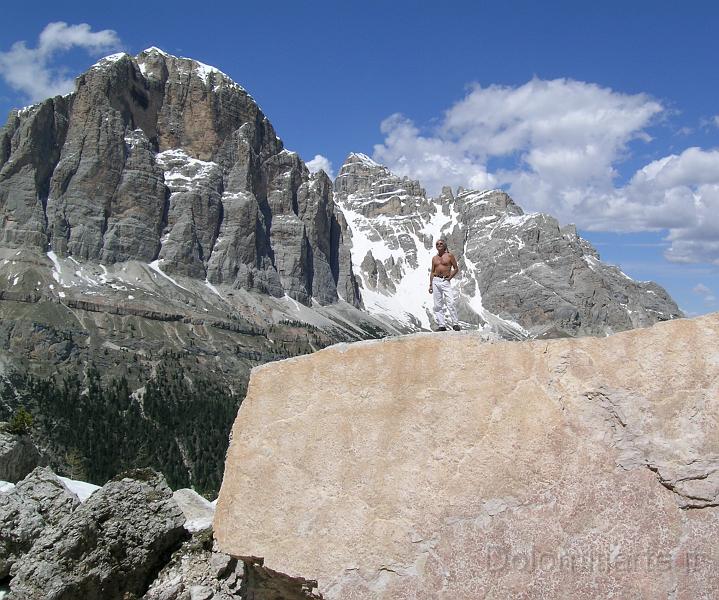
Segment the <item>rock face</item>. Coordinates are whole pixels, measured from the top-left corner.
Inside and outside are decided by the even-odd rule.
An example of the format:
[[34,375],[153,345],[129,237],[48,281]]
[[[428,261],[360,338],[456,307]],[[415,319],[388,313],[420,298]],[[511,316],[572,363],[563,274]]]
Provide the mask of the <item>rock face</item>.
[[179,546],[185,535],[183,515],[163,477],[148,469],[107,484],[54,526],[44,529],[30,550],[12,566],[10,588],[14,599],[48,598],[53,599],[77,598],[104,600],[123,599],[142,595],[171,552]]
[[424,293],[436,239],[445,237],[463,272],[456,280],[460,293],[460,318],[470,323],[481,324],[507,338],[550,337],[608,334],[682,316],[680,310],[666,292],[653,282],[635,282],[615,267],[602,264],[594,247],[578,236],[573,226],[561,227],[555,218],[542,214],[525,214],[504,191],[458,191],[456,197],[448,187],[436,198],[428,198],[418,182],[393,175],[387,168],[360,154],[351,154],[342,167],[335,183],[336,200],[348,223],[352,238],[352,262],[360,283],[364,304],[368,311],[413,328],[429,328],[433,321],[430,296]]
[[359,305],[359,296],[346,296],[348,290],[356,290],[348,253],[342,247],[342,224],[335,214],[331,183],[324,174],[311,175],[297,154],[284,149],[272,126],[248,93],[217,69],[151,48],[134,57],[122,53],[103,59],[78,78],[76,92],[14,112],[0,134],[0,214],[4,215],[0,247],[31,249],[43,256],[49,249],[61,257],[110,264],[132,260],[158,263],[168,274],[179,274],[281,297],[286,294],[303,304],[336,302],[338,288],[350,304]]
[[598,598],[718,598],[716,537],[719,533],[719,313],[691,320],[678,320],[607,337],[521,342],[488,342],[479,334],[418,335],[330,348],[315,354],[256,368],[234,428],[214,524],[219,550],[230,554],[263,556],[268,567],[317,579],[326,598]]
[[7,493],[0,493],[0,573],[0,580],[7,578],[13,565],[30,551],[31,547],[47,528],[57,525],[81,503],[76,495],[69,491],[59,478],[48,467],[36,469]]
[[1,423],[0,425],[0,481],[4,481],[15,483],[21,480],[44,461],[41,455],[29,436],[23,435],[14,435],[3,431]]

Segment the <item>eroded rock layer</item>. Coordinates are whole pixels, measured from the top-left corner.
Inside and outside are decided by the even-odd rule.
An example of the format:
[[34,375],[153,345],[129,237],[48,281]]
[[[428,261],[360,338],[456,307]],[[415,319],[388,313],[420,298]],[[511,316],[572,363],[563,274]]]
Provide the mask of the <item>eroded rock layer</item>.
[[719,313],[691,320],[677,320],[608,337],[522,342],[488,342],[478,334],[429,334],[332,347],[309,356],[255,368],[249,390],[236,420],[214,524],[220,550],[235,555],[264,556],[267,567],[318,580],[325,598],[598,598],[718,598],[719,468]]

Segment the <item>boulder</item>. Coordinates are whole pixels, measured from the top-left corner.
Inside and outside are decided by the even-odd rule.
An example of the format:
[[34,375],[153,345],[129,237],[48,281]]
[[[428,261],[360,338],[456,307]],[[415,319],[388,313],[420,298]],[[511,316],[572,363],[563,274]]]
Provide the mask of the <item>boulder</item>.
[[185,525],[185,529],[192,533],[211,527],[212,520],[214,516],[215,508],[214,504],[207,500],[192,489],[185,488],[173,491],[173,497],[181,509],[186,518]]
[[48,467],[38,467],[8,492],[0,494],[0,580],[5,579],[10,573],[12,567],[18,560],[29,552],[35,541],[43,535],[46,529],[56,525],[76,508],[81,502]]
[[150,469],[128,472],[109,482],[53,527],[45,528],[30,550],[13,567],[10,585],[13,599],[45,598],[54,600],[76,598],[88,600],[124,600],[142,595],[172,552],[178,548],[186,534],[183,526],[185,519],[163,477]]
[[447,599],[502,598],[719,598],[717,539],[719,528],[719,312],[700,318],[667,322],[606,337],[488,343],[475,333],[424,334],[332,347],[311,355],[255,368],[233,430],[214,525],[219,550],[235,556],[262,556],[270,569],[317,579],[325,598]]
[[0,480],[15,483],[21,480],[43,462],[42,456],[28,435],[15,435],[5,432],[0,426]]

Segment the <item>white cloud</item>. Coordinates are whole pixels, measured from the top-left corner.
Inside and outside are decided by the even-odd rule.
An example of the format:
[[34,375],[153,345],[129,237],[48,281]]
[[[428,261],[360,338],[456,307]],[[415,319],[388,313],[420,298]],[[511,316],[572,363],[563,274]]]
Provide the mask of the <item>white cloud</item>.
[[332,164],[327,158],[317,153],[313,159],[305,163],[311,173],[315,173],[322,170],[328,175],[330,179],[334,179],[334,173]]
[[702,297],[706,305],[710,305],[716,303],[716,297],[712,291],[712,290],[702,283],[698,283],[692,290],[692,292]]
[[53,62],[56,55],[76,47],[81,48],[93,55],[120,48],[121,42],[115,31],[107,30],[93,32],[88,24],[69,25],[63,22],[52,22],[47,25],[40,34],[36,48],[28,48],[25,41],[15,42],[7,52],[0,52],[0,74],[10,87],[26,96],[32,102],[56,95],[68,93],[74,89],[74,80]]
[[719,127],[719,115],[715,115],[712,119],[713,124],[717,127]]
[[719,151],[690,148],[645,165],[625,185],[617,186],[617,168],[629,155],[632,140],[651,141],[647,128],[667,113],[660,103],[644,94],[624,94],[593,84],[564,79],[548,81],[534,79],[520,87],[474,85],[466,96],[446,111],[438,124],[426,132],[402,115],[392,115],[381,124],[384,142],[375,147],[374,158],[399,174],[419,179],[430,193],[437,193],[443,184],[476,188],[504,187],[525,210],[548,212],[563,222],[573,222],[585,229],[612,231],[668,230],[666,258],[676,262],[719,262]]

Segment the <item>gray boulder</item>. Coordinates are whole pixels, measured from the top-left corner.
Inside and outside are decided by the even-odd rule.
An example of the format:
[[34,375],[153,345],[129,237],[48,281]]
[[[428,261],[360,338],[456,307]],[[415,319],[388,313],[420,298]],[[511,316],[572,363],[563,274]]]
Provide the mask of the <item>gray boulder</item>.
[[13,599],[45,598],[54,600],[65,599],[108,600],[138,597],[143,594],[156,574],[165,564],[169,555],[179,546],[185,536],[183,515],[163,477],[153,471],[147,469],[134,471],[109,482],[55,526],[44,529],[32,547],[12,568],[10,585]]
[[22,479],[43,462],[43,458],[29,436],[25,435],[14,435],[4,431],[0,423],[0,481],[16,483]]
[[173,491],[173,497],[180,507],[186,519],[184,528],[192,533],[206,529],[211,526],[215,511],[215,505],[207,500],[192,489],[186,488]]
[[80,502],[76,495],[70,492],[58,477],[47,467],[38,467],[9,492],[0,494],[0,580],[7,578],[14,564],[29,552],[34,543],[43,535],[47,529],[57,525],[74,510],[79,506]]

